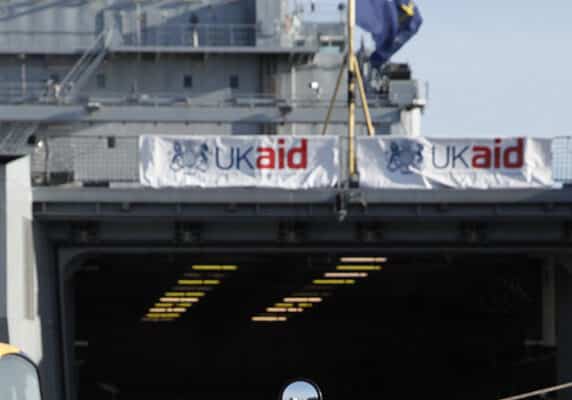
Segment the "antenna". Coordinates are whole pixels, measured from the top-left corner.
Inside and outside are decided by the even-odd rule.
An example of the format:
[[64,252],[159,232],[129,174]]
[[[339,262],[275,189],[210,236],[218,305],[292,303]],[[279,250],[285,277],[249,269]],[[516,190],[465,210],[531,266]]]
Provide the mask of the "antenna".
[[[346,15],[346,4],[343,2],[339,2],[337,8],[340,14],[340,22],[343,23]],[[349,13],[349,6],[348,9],[348,19],[350,18]],[[350,0],[349,0],[350,2],[352,1]]]

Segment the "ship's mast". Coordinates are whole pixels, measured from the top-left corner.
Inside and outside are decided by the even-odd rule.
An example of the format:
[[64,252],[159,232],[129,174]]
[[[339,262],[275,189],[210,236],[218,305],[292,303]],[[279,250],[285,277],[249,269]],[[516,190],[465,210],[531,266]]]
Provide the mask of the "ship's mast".
[[348,16],[347,20],[348,38],[348,104],[348,162],[350,181],[355,178],[357,170],[355,148],[355,76],[354,49],[355,12],[355,0],[348,0]]

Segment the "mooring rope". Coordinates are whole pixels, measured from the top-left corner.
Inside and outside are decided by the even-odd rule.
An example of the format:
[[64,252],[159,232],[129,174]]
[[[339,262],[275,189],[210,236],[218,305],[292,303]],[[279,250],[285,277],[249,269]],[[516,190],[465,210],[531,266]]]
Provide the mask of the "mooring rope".
[[528,398],[549,393],[559,391],[570,388],[572,388],[572,382],[570,383],[564,384],[557,386],[552,387],[531,392],[522,394],[515,396],[498,399],[501,400],[519,400]]

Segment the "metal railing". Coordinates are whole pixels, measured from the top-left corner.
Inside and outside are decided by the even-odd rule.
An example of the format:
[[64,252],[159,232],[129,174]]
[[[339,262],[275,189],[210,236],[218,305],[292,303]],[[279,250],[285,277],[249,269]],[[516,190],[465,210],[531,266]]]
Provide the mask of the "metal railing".
[[553,140],[552,150],[554,155],[553,170],[554,178],[559,181],[568,183],[572,183],[572,137],[558,137]]
[[77,52],[90,47],[97,34],[93,31],[72,31],[44,30],[40,31],[26,30],[0,30],[0,52],[39,53]]
[[[137,185],[139,181],[138,175],[139,163],[138,136],[122,137],[102,137],[52,137],[44,140],[41,144],[37,145],[32,156],[32,168],[36,183],[42,185],[100,183],[126,185]],[[255,125],[245,123],[241,130],[239,126],[214,128],[208,132],[214,135],[229,135],[231,130],[245,134],[259,134]],[[568,155],[554,153],[553,166],[566,161],[563,157]],[[565,179],[565,177],[558,177],[557,181],[564,183],[572,183],[572,174]],[[572,155],[568,159],[570,169],[572,170]],[[339,151],[343,156],[346,151]],[[344,161],[340,165],[346,165]]]
[[119,32],[119,41],[114,43],[115,46],[138,47],[189,47],[193,48],[208,47],[273,47],[288,48],[297,47],[312,48],[318,45],[319,30],[306,29],[302,32],[297,30],[284,31],[281,26],[277,26],[272,32],[261,33],[257,25],[251,24],[204,24],[164,24],[138,29],[128,32]]
[[[305,98],[290,98],[278,96],[274,94],[256,93],[233,93],[232,89],[214,92],[196,93],[186,93],[182,91],[159,91],[147,92],[141,91],[133,92],[108,90],[86,91],[80,93],[84,99],[97,102],[110,107],[116,106],[133,105],[155,107],[162,107],[166,106],[175,107],[275,107],[286,104],[293,107],[306,108],[323,108],[329,106],[329,95],[314,96]],[[0,104],[29,103],[40,103],[49,102],[49,87],[45,81],[28,81],[26,82],[0,82]],[[387,95],[372,95],[368,97],[368,102],[371,107],[377,107],[387,105]],[[335,105],[341,107],[347,103],[342,99],[337,101]]]
[[[211,96],[207,93],[194,95],[177,92],[158,92],[126,94],[119,92],[107,92],[103,95],[96,94],[88,96],[91,101],[96,101],[106,106],[135,105],[154,107],[173,106],[214,108],[219,107],[274,107],[286,105],[296,108],[324,108],[328,106],[330,101],[327,97],[289,98],[272,95],[266,95],[258,93],[250,94],[215,93]],[[368,98],[368,102],[371,107],[376,107],[387,105],[387,96],[372,96]],[[348,105],[344,99],[335,101],[335,106],[342,107]]]
[[112,146],[106,137],[52,137],[40,141],[32,154],[32,178],[34,184],[47,185],[74,184],[97,182],[122,183],[136,183],[138,179],[138,141],[137,137],[114,138]]
[[35,102],[44,95],[46,95],[47,87],[45,82],[37,81],[30,81],[26,82],[0,82],[0,104],[17,103],[31,103]]
[[318,35],[316,36],[335,37],[345,37],[346,31],[345,24],[341,23],[316,23],[306,22],[301,25],[299,34],[305,36],[311,36]]
[[[261,33],[257,24],[206,24],[202,23],[176,24],[163,23],[158,25],[128,29],[112,28],[116,37],[111,47],[220,47],[229,46],[252,47],[257,46],[291,48],[295,47],[314,48],[318,46],[320,36],[336,36],[343,32],[339,24],[303,24],[297,28],[286,29],[278,23],[273,31]],[[88,49],[100,32],[96,31],[64,30],[12,30],[0,30],[0,52],[38,53],[65,53],[76,52]]]
[[[324,33],[314,26],[299,30],[284,31],[278,24],[273,32],[261,33],[257,25],[251,24],[164,24],[129,30],[123,30],[113,29],[116,37],[112,44],[111,48],[132,47],[185,47],[189,48],[212,47],[254,47],[256,46],[289,48],[294,47],[315,48],[318,44],[318,37]],[[0,30],[0,52],[37,53],[73,53],[90,48],[100,32],[92,31],[24,30]],[[328,32],[338,32],[332,28],[327,28]]]
[[206,47],[229,46],[256,46],[256,25],[234,24],[207,24],[167,25],[165,24],[125,33],[120,33],[120,46],[149,47]]

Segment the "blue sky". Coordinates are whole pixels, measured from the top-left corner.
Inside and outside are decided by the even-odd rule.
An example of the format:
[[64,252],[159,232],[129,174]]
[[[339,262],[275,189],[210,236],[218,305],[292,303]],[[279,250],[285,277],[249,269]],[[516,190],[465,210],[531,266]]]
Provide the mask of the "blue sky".
[[282,400],[304,400],[308,399],[317,398],[318,394],[315,388],[310,384],[304,381],[297,381],[287,386],[282,396]]
[[[406,61],[411,64],[416,78],[428,81],[430,88],[429,106],[423,120],[423,135],[430,136],[466,137],[471,136],[509,136],[522,135],[542,137],[572,135],[572,0],[552,0],[546,3],[535,0],[440,0],[417,0],[425,21],[420,33],[394,57],[393,61]],[[340,0],[316,0],[320,18],[340,18],[336,8]]]

